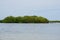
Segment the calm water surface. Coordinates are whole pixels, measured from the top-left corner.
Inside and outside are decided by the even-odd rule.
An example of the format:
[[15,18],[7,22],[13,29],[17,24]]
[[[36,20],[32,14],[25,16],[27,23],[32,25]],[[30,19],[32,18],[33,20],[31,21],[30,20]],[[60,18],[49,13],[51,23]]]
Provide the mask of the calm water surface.
[[14,23],[10,24],[0,23],[0,40],[60,40],[60,24],[59,23],[51,24],[53,23],[49,24],[16,24]]

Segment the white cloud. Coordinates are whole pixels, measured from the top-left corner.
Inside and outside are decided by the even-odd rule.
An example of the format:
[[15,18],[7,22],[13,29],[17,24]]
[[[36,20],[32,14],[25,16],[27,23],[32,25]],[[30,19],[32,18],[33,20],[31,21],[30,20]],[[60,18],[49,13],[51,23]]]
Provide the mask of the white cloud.
[[[1,12],[0,12],[0,16],[4,17],[3,16],[7,16],[7,15],[15,15],[16,14],[16,15],[19,15],[20,14],[20,15],[23,15],[24,14],[25,15],[25,14],[29,14],[29,15],[36,14],[36,15],[42,15],[45,16],[49,18],[49,16],[53,16],[52,14],[54,14],[56,16],[57,13],[56,14],[54,14],[55,13],[54,11],[57,9],[57,10],[60,9],[60,0],[0,0],[0,10]],[[41,11],[42,13],[39,14],[38,12],[37,13],[34,12],[35,9],[37,11],[43,10]],[[47,14],[51,12],[51,15],[46,16],[45,14]],[[48,8],[49,10],[52,10],[52,11],[48,11]],[[46,10],[46,12],[45,13],[43,13]],[[32,10],[34,13],[32,13]],[[47,11],[49,12],[47,13]],[[3,15],[5,13],[5,15]],[[22,13],[22,14],[19,13]],[[52,9],[53,9],[53,10]],[[53,11],[53,12],[52,12]],[[25,13],[26,12],[26,13]],[[30,14],[29,14],[30,13]],[[59,14],[58,15],[59,15]]]
[[6,5],[7,6],[11,5],[9,6],[14,6],[19,7],[17,6],[22,7],[44,7],[53,6],[60,5],[60,0],[5,0],[7,1],[3,0],[4,1],[0,1],[1,2],[0,6],[1,4],[5,6]]

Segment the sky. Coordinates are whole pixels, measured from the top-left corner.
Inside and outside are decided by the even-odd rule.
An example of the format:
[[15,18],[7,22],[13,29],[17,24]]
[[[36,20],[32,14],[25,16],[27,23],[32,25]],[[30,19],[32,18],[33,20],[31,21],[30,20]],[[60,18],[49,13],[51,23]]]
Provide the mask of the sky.
[[46,18],[50,20],[60,20],[60,0],[0,0],[0,19],[3,19],[8,16],[19,16],[32,15],[41,16]]

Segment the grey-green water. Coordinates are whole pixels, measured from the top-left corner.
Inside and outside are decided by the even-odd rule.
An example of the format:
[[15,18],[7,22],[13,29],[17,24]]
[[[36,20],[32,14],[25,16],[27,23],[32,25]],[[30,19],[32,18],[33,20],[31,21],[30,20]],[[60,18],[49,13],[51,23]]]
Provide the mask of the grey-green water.
[[8,24],[0,23],[0,40],[60,40],[60,24],[59,23],[51,24],[53,23],[49,24],[15,24],[17,23]]

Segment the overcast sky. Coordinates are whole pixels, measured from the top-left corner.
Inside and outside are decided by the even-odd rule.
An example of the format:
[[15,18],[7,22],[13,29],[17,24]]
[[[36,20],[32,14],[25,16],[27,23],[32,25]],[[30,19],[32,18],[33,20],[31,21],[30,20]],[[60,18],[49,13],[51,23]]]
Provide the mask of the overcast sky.
[[0,19],[2,19],[7,16],[20,16],[29,15],[33,15],[42,16],[49,19],[50,20],[60,20],[60,0],[0,0]]

